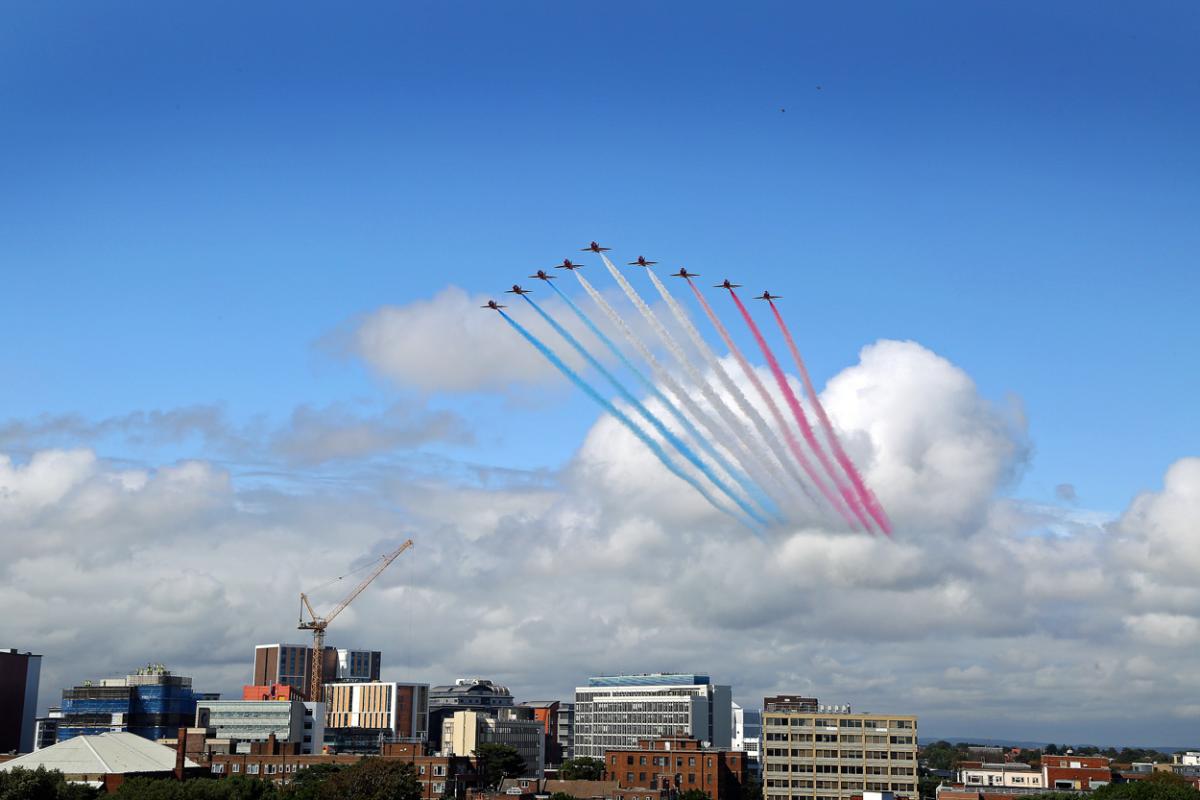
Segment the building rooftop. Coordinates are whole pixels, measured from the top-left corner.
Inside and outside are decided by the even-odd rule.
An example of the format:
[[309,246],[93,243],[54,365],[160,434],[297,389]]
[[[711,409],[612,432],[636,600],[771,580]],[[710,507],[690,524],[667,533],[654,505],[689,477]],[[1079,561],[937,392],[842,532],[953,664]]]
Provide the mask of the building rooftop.
[[[176,752],[172,749],[128,732],[110,732],[97,735],[79,736],[5,762],[0,765],[0,772],[17,768],[58,770],[66,776],[163,772],[173,771],[176,763]],[[199,767],[194,761],[185,759],[185,767]]]
[[677,685],[706,685],[712,682],[709,676],[701,674],[689,673],[643,673],[633,674],[589,677],[588,686],[595,687],[642,686]]

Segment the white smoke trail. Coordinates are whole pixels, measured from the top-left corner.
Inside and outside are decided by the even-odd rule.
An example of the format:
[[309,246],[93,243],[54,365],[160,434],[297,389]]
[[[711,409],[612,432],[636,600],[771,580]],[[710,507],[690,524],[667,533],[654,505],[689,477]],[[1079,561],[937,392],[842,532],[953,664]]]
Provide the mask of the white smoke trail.
[[[655,274],[648,270],[649,278],[687,335],[692,339],[711,370],[715,373],[725,389],[734,399],[742,413],[752,421],[759,437],[770,448],[778,461],[783,464],[794,481],[799,485],[813,505],[819,505],[794,461],[779,443],[779,435],[772,432],[766,422],[725,370],[723,366],[691,321],[685,310],[681,307]],[[780,434],[787,433],[785,428]],[[783,424],[781,417],[778,421]]]
[[[748,445],[755,440],[753,434],[718,394],[687,357],[683,350],[628,281],[602,252],[601,257],[607,268],[624,292],[668,348],[692,381],[721,418],[738,443],[739,448],[761,473],[773,476],[774,472],[767,460],[762,457],[760,449],[757,453]],[[790,462],[786,457],[779,463],[786,470]],[[789,493],[792,499],[799,499],[794,493]]]
[[619,314],[579,271],[575,271],[576,278],[593,301],[619,330],[651,368],[657,380],[666,388],[693,419],[707,429],[717,443],[727,451],[735,462],[739,463],[756,482],[772,495],[777,504],[787,497],[784,487],[769,470],[763,470],[759,461],[740,438],[732,435],[697,404],[692,397],[657,359],[646,345],[628,326]]

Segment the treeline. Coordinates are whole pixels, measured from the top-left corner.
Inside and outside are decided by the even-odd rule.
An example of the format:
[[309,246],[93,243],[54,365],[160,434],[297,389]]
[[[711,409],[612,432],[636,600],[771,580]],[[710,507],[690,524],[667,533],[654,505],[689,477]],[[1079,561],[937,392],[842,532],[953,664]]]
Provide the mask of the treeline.
[[[1159,763],[1168,763],[1172,760],[1170,754],[1151,749],[1133,748],[1100,748],[1093,746],[1071,747],[1067,745],[1050,744],[1040,749],[1021,749],[1015,757],[1016,761],[1033,765],[1039,765],[1043,755],[1056,755],[1065,754],[1069,750],[1080,756],[1102,756],[1118,763],[1131,763],[1135,761],[1149,761]],[[920,749],[920,757],[929,769],[944,770],[954,770],[960,762],[978,760],[968,752],[973,747],[981,747],[967,742],[951,743],[943,740],[926,745]]]

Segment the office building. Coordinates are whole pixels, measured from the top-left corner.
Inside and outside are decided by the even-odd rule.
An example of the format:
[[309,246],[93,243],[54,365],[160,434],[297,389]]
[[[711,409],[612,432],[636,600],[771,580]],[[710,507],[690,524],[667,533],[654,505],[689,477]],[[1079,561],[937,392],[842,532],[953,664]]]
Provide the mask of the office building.
[[891,792],[898,798],[917,799],[917,717],[910,715],[851,713],[849,706],[822,706],[812,703],[773,702],[779,698],[767,698],[763,706],[762,770],[765,800],[846,800],[872,792]]
[[1004,763],[961,762],[958,766],[958,780],[968,788],[981,787],[996,787],[1026,789],[1044,789],[1043,776],[1040,770],[1036,770],[1030,765],[1018,762]]
[[[311,680],[312,664],[312,648],[308,645],[285,644],[277,643],[256,646],[252,682],[252,686],[269,686],[273,684],[285,684],[304,695],[305,699],[320,700],[307,697]],[[323,651],[322,674],[325,682],[376,681],[380,679],[381,651],[339,649],[328,646]]]
[[500,709],[514,706],[514,700],[508,688],[483,678],[457,678],[453,684],[433,686],[429,694],[429,727],[432,741],[438,741],[444,721],[456,711],[463,710],[477,711],[495,717]]
[[639,741],[661,737],[689,736],[712,747],[729,750],[732,736],[732,700],[729,686],[713,684],[708,676],[689,673],[650,673],[644,674],[592,677],[586,687],[576,687],[575,696],[574,731],[574,755],[603,758],[607,750],[637,748]]
[[541,778],[544,770],[545,728],[526,710],[510,708],[500,710],[495,718],[480,711],[457,711],[443,720],[442,751],[444,755],[468,756],[475,753],[479,745],[490,743],[509,745],[518,751],[525,763],[524,776]]
[[653,792],[656,797],[667,797],[692,790],[704,791],[713,800],[739,800],[745,776],[745,758],[743,752],[705,747],[692,737],[664,737],[640,741],[635,748],[610,750],[603,756],[607,778],[615,781],[625,793]]
[[151,664],[126,677],[103,679],[97,684],[91,682],[63,691],[62,716],[58,723],[58,740],[62,742],[77,736],[127,731],[151,740],[177,735],[178,728],[191,726],[195,717],[196,701],[191,678],[174,675],[161,664]]
[[377,752],[381,743],[400,742],[423,742],[429,737],[429,684],[385,682],[366,682],[362,683],[332,683],[325,686],[324,694],[326,705],[325,744],[337,752]]
[[37,718],[35,722],[34,745],[34,751],[51,746],[58,741],[58,726],[63,714],[60,707],[50,707],[46,716]]
[[0,752],[28,753],[34,751],[36,710],[42,656],[27,652],[21,653],[14,649],[0,650]]
[[574,758],[574,703],[560,702],[558,713],[558,747],[562,760]]
[[560,764],[563,758],[559,737],[558,723],[559,719],[560,705],[559,701],[527,701],[517,705],[516,708],[528,710],[533,719],[539,722],[544,726],[545,734],[545,742],[544,751],[546,764],[551,765]]
[[1106,757],[1086,757],[1074,755],[1042,755],[1041,762],[1043,784],[1046,789],[1054,791],[1063,790],[1090,791],[1111,783],[1112,777],[1110,762]]
[[732,707],[732,715],[733,725],[731,741],[731,749],[746,753],[746,761],[745,768],[747,775],[757,778],[761,767],[760,759],[761,727],[761,712],[754,709],[744,709],[735,702]]
[[248,741],[266,741],[273,736],[279,741],[299,744],[301,754],[321,753],[324,740],[324,704],[295,700],[259,700],[221,701],[198,701],[195,719],[195,727],[210,729],[212,738]]

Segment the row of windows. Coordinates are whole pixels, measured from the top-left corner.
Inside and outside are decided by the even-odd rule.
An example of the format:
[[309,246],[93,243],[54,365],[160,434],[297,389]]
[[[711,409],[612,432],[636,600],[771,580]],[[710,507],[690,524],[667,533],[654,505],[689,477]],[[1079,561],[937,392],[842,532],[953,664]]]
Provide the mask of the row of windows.
[[[654,774],[648,778],[647,772],[639,772],[637,776],[638,785],[645,786],[648,780],[656,780],[660,778],[659,774]],[[696,773],[687,773],[685,783],[693,785],[698,783]],[[634,772],[625,772],[625,780],[627,785],[634,785]],[[713,777],[711,773],[707,773],[705,783],[710,786],[713,782]],[[666,780],[674,776],[660,776]]]
[[[671,756],[650,756],[641,755],[636,757],[638,764],[642,766],[649,764],[656,766],[671,766]],[[625,764],[631,766],[635,764],[635,755],[629,753],[625,758]],[[688,756],[686,760],[689,767],[695,767],[697,763],[697,756]],[[684,766],[684,756],[675,756],[675,766],[680,767]],[[610,755],[610,764],[615,767],[620,756],[616,755]],[[706,766],[711,769],[714,765],[714,760],[711,756],[706,759]]]
[[[871,791],[911,792],[914,788],[914,784],[910,782],[860,781],[816,780],[800,779],[790,781],[790,787],[796,789],[829,789],[860,792],[864,789]],[[766,782],[766,789],[789,789],[789,781],[769,778]]]
[[770,727],[823,727],[846,728],[888,728],[904,730],[915,729],[915,722],[911,720],[899,720],[846,718],[842,719],[832,718],[817,718],[782,716],[768,716],[764,723]]

